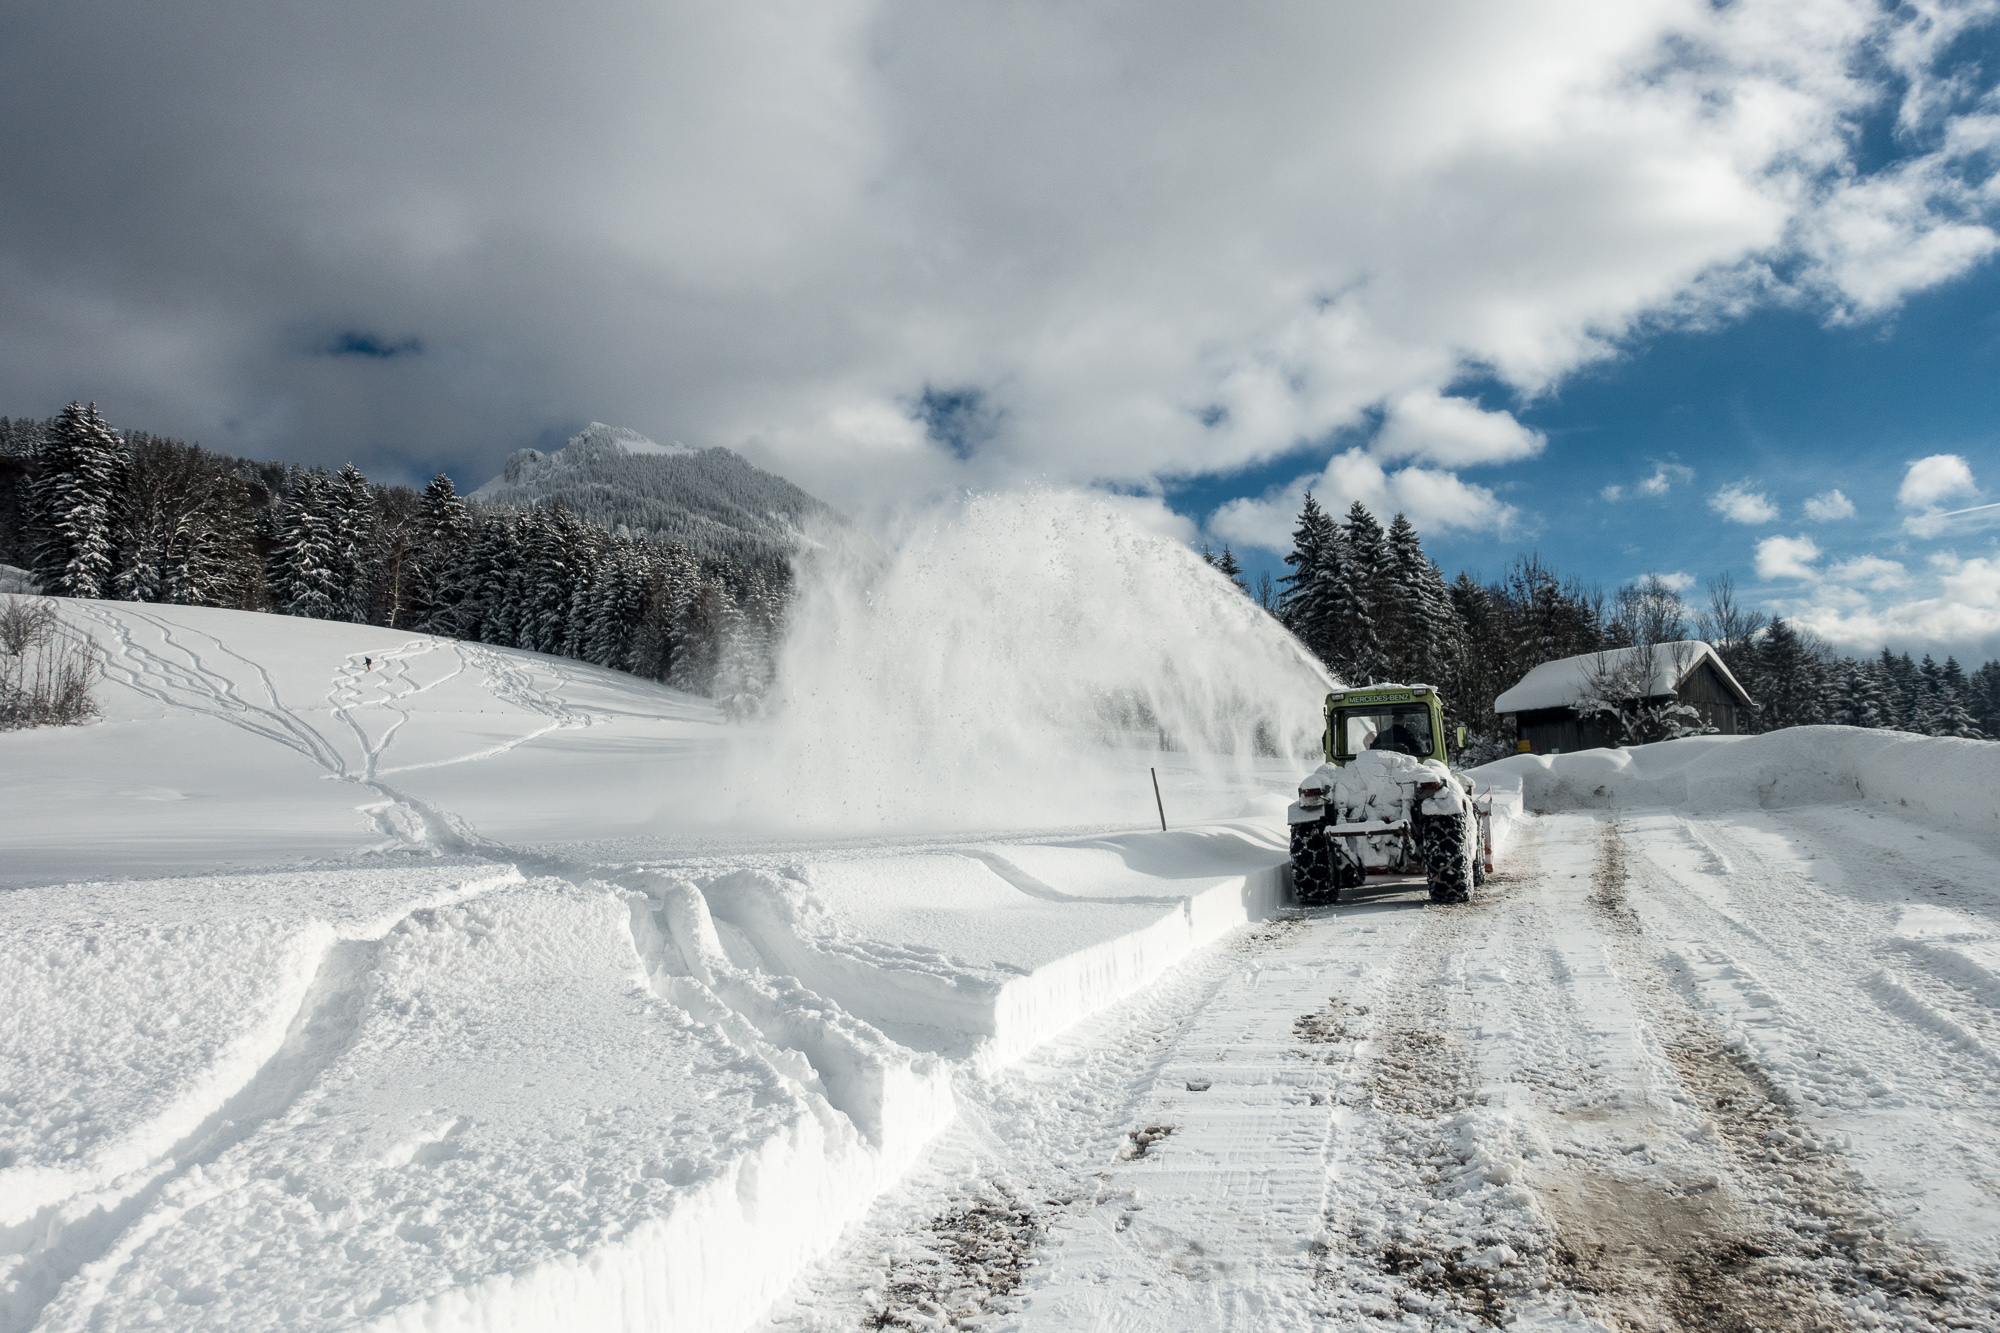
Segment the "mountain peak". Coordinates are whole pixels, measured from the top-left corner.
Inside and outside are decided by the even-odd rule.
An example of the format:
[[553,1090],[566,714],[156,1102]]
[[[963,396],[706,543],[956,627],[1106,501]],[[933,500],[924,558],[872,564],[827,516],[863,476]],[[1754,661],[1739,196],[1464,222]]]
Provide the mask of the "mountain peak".
[[796,546],[800,532],[812,522],[838,517],[827,506],[782,478],[760,470],[727,448],[692,449],[680,444],[661,445],[630,429],[594,421],[554,453],[522,448],[508,457],[503,472],[472,492],[470,498],[481,503],[522,507],[557,502],[580,517],[613,530],[621,526],[666,540],[679,540],[699,554],[744,559],[782,559]]

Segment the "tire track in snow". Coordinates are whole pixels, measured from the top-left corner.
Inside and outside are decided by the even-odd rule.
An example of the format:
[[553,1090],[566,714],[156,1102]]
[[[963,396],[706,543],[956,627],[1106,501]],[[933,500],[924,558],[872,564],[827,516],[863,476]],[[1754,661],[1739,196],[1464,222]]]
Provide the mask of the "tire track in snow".
[[1649,898],[1674,895],[1671,878],[1631,859],[1617,820],[1603,822],[1596,891],[1591,900],[1617,957],[1644,997],[1664,1053],[1715,1136],[1720,1188],[1711,1202],[1702,1190],[1679,1194],[1640,1182],[1607,1180],[1557,1212],[1564,1234],[1564,1278],[1621,1326],[1632,1328],[1810,1330],[1887,1326],[1917,1329],[1984,1326],[2000,1309],[2000,1289],[1987,1277],[1958,1272],[1939,1248],[1914,1236],[1873,1196],[1838,1145],[1797,1117],[1794,1105],[1749,1049],[1722,1036],[1695,1008],[1687,988],[1662,968],[1629,891],[1635,886]]
[[106,1189],[63,1202],[18,1231],[36,1237],[11,1252],[20,1257],[9,1272],[6,1294],[0,1301],[0,1333],[27,1333],[50,1303],[73,1281],[101,1286],[115,1274],[123,1258],[185,1211],[200,1193],[199,1171],[291,1107],[314,1079],[346,1050],[358,1029],[378,940],[342,940],[328,947],[278,1049],[204,1121],[147,1168]]
[[[1542,1295],[1551,1239],[1511,1167],[1513,1100],[1486,1080],[1481,1044],[1491,1024],[1492,946],[1533,921],[1522,889],[1536,877],[1532,830],[1468,905],[1426,905],[1421,926],[1394,962],[1394,982],[1380,1003],[1358,1073],[1359,1088],[1341,1117],[1341,1133],[1351,1144],[1329,1182],[1326,1211],[1328,1238],[1319,1277],[1328,1316],[1340,1326],[1411,1322],[1436,1330],[1492,1327],[1525,1314],[1545,1319],[1561,1314]],[[1511,958],[1546,959],[1545,948],[1519,948]],[[1501,978],[1510,992],[1528,979]]]

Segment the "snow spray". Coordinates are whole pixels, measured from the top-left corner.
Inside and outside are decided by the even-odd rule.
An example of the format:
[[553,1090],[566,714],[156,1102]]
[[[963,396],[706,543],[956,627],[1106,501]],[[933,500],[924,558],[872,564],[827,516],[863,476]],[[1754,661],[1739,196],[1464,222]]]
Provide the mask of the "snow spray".
[[1328,677],[1290,634],[1239,589],[1182,543],[1148,531],[1104,497],[1038,489],[974,496],[915,523],[892,551],[852,533],[824,534],[797,562],[797,594],[779,653],[769,728],[746,734],[744,789],[774,821],[828,828],[907,827],[996,828],[1141,821],[1149,765],[1235,803],[1206,814],[1239,814],[1257,766],[1285,774],[1316,747]]

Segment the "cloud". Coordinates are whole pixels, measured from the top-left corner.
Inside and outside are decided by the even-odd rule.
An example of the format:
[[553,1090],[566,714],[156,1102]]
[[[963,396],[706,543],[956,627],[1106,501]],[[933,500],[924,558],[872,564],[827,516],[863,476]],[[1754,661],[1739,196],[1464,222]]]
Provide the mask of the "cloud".
[[1711,496],[1709,502],[1709,507],[1731,521],[1747,524],[1759,524],[1773,521],[1779,517],[1779,509],[1761,492],[1750,489],[1750,482],[1726,485]]
[[1511,462],[1540,454],[1547,442],[1545,434],[1522,426],[1509,411],[1487,411],[1467,399],[1445,396],[1426,390],[1404,395],[1389,406],[1384,424],[1370,451],[1379,459],[1411,459],[1452,467]]
[[1677,571],[1668,573],[1653,575],[1668,587],[1672,588],[1675,592],[1685,593],[1693,586],[1696,580],[1693,575],[1683,571]]
[[1607,502],[1616,503],[1623,497],[1623,487],[1613,483],[1602,488],[1599,494],[1601,498]]
[[1822,522],[1834,521],[1853,517],[1856,511],[1852,502],[1838,489],[1832,489],[1807,499],[1804,506],[1806,516],[1813,521]]
[[1811,580],[1819,576],[1810,564],[1821,556],[1820,548],[1807,536],[1793,538],[1774,536],[1760,541],[1756,547],[1755,566],[1758,576],[1765,580],[1786,579]]
[[[1036,477],[1149,492],[1163,479],[1263,467],[1312,440],[1360,492],[1490,531],[1512,511],[1456,471],[1534,456],[1539,433],[1448,392],[1471,371],[1530,397],[1617,351],[1635,330],[1704,325],[1775,298],[1861,318],[1962,272],[1992,248],[1980,116],[1952,78],[1968,11],[1845,0],[1539,6],[1168,8],[1140,23],[1102,6],[911,5],[904,0],[782,0],[763,6],[437,1],[420,25],[385,0],[330,6],[72,0],[12,26],[0,103],[0,167],[30,188],[0,193],[0,400],[23,413],[94,397],[116,421],[255,455],[359,463],[386,479],[447,465],[477,483],[513,448],[594,418],[632,425],[654,438],[739,448],[845,506]],[[1853,124],[1878,106],[1902,113],[1895,159],[1864,161]],[[1664,464],[1634,487],[1657,497],[1692,475]],[[1380,411],[1383,429],[1361,461],[1339,459]],[[103,207],[104,179],[145,200],[143,211]],[[327,333],[350,330],[363,344],[330,356]]]
[[1933,509],[1943,500],[1955,495],[1976,494],[1976,487],[1970,467],[1963,457],[1955,454],[1938,454],[1911,462],[1898,492],[1898,503],[1907,508]]
[[1870,600],[1853,598],[1845,588],[1825,588],[1812,599],[1789,608],[1794,623],[1824,637],[1846,652],[1870,652],[1885,646],[1942,654],[1955,653],[1965,660],[1977,661],[2000,653],[2000,558],[1961,559],[1948,555],[1935,564],[1931,595],[1914,598],[1898,595],[1877,608]]
[[1638,484],[1638,489],[1646,495],[1657,497],[1667,495],[1675,484],[1683,484],[1694,479],[1694,470],[1678,464],[1661,463],[1655,466],[1654,472]]
[[1352,448],[1334,457],[1324,472],[1277,489],[1258,499],[1242,498],[1220,506],[1205,526],[1213,535],[1236,544],[1281,551],[1290,549],[1292,530],[1306,490],[1311,488],[1323,508],[1338,516],[1357,500],[1385,521],[1391,513],[1404,513],[1423,534],[1452,531],[1505,531],[1517,518],[1516,511],[1486,488],[1465,482],[1452,472],[1412,466],[1389,470],[1362,448]]
[[1909,579],[1906,569],[1900,562],[1875,556],[1859,556],[1834,565],[1827,571],[1827,577],[1839,583],[1864,585],[1876,591],[1888,591],[1907,586]]

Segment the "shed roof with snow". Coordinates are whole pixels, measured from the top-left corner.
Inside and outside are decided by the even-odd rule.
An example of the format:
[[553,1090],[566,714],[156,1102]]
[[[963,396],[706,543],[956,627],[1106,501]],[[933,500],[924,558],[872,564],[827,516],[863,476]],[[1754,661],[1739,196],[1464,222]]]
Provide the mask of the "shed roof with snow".
[[1499,695],[1494,704],[1495,714],[1514,714],[1571,707],[1590,695],[1597,682],[1614,679],[1631,686],[1636,697],[1655,698],[1678,695],[1688,679],[1706,663],[1741,705],[1749,706],[1751,699],[1710,644],[1704,641],[1689,640],[1585,654],[1544,663],[1533,668],[1515,686]]

